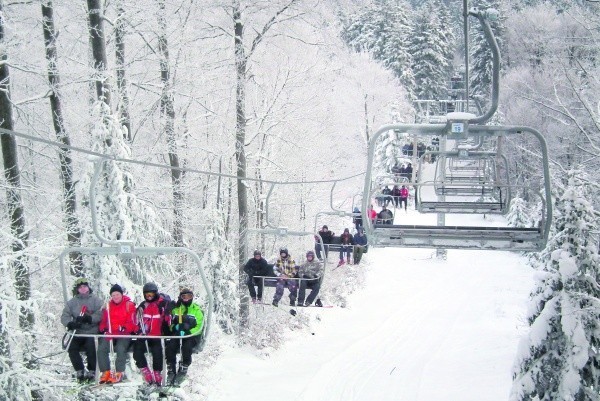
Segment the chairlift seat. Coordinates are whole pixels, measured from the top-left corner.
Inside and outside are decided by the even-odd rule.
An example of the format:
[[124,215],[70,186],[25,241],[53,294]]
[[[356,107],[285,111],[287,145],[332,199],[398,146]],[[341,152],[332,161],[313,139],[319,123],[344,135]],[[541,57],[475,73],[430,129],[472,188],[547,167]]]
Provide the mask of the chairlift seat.
[[504,214],[506,211],[506,205],[501,202],[466,202],[418,201],[418,211],[421,213],[447,213],[470,214]]
[[457,249],[477,249],[500,250],[529,251],[538,251],[543,248],[544,242],[543,234],[539,228],[498,227],[458,226],[429,226],[407,225],[375,225],[371,240],[374,246],[392,247],[434,248]]

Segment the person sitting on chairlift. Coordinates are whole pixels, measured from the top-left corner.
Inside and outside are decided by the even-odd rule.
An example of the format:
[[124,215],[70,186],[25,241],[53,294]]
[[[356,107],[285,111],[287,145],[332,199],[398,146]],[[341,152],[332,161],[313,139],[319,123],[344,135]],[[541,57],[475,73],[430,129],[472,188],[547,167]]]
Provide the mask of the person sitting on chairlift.
[[[204,314],[201,308],[197,303],[193,302],[194,295],[192,290],[188,287],[181,287],[178,299],[171,312],[171,321],[170,330],[173,336],[186,336],[198,334],[202,330],[204,321]],[[167,376],[167,385],[174,385],[175,381],[180,382],[187,374],[188,369],[192,362],[192,352],[200,340],[199,336],[193,336],[180,339],[172,339],[168,341],[165,347],[166,360],[168,369]],[[176,371],[176,354],[181,351],[181,359],[179,369]]]
[[[76,280],[73,287],[73,298],[69,300],[62,311],[61,322],[71,333],[67,351],[71,362],[74,369],[76,378],[79,383],[92,382],[95,380],[96,365],[96,353],[94,337],[77,337],[76,334],[99,334],[98,325],[101,319],[103,302],[100,298],[92,294],[92,290],[87,279],[82,277]],[[81,356],[80,351],[85,351],[87,362],[87,371],[84,370],[84,364]]]
[[[254,276],[273,276],[272,267],[262,256],[261,251],[255,250],[252,258],[248,260],[244,267],[244,272],[248,275],[247,284],[252,302],[253,303],[262,303],[262,298],[264,283],[264,278]],[[254,288],[257,287],[258,291]]]
[[297,278],[298,269],[294,261],[289,254],[287,248],[280,248],[280,256],[274,265],[273,270],[274,273],[278,278],[276,286],[276,290],[272,304],[273,306],[277,306],[284,293],[284,288],[288,288],[289,292],[290,306],[296,306],[297,290],[297,281],[293,278]]
[[[317,297],[320,289],[321,282],[321,278],[323,271],[323,264],[315,259],[315,253],[309,250],[306,254],[306,262],[300,266],[298,274],[301,279],[299,289],[298,301],[297,305],[300,307],[305,306],[310,306]],[[309,295],[305,300],[306,289],[310,289],[311,291]]]
[[383,206],[381,211],[378,214],[378,219],[381,224],[389,224],[389,225],[393,224],[393,213],[384,206]]
[[[323,225],[322,229],[318,231],[323,243],[325,257],[328,257],[329,245],[333,243],[333,238],[335,233],[329,230],[327,225]],[[318,236],[315,236],[315,249],[318,260],[323,260],[321,252],[321,246],[318,240]]]
[[344,253],[346,253],[347,263],[351,265],[351,254],[353,247],[354,242],[353,237],[350,233],[348,228],[346,228],[340,238],[341,245],[340,252],[339,256],[340,260],[338,264],[338,267],[344,264]]

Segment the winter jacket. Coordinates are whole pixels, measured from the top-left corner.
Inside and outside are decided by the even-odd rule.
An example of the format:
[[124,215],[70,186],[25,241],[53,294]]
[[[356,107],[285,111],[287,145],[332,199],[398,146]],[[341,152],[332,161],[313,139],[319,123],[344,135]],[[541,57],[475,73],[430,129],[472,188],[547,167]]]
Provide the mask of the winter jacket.
[[300,266],[298,273],[299,277],[304,278],[312,279],[321,277],[323,268],[323,264],[321,262],[313,260],[312,262],[307,262]]
[[370,221],[375,221],[375,220],[377,217],[377,212],[373,209],[371,209],[368,211],[369,217],[372,220]]
[[81,327],[77,329],[77,332],[81,334],[98,334],[98,325],[102,317],[102,310],[103,302],[97,296],[90,294],[77,294],[67,302],[62,312],[61,318],[61,322],[65,327],[70,322],[75,320],[81,313],[82,307],[86,307],[85,315],[90,315],[92,319],[92,323],[83,323]]
[[392,194],[392,190],[388,187],[386,186],[382,191],[381,193],[384,195],[390,195]]
[[400,189],[400,197],[403,198],[408,198],[409,194],[409,192],[407,188],[405,187]]
[[354,243],[357,245],[363,246],[367,245],[367,236],[363,234],[363,235],[358,234],[354,236]]
[[381,210],[378,214],[378,218],[382,220],[383,222],[390,223],[393,221],[393,213],[388,209],[384,209],[386,210]]
[[167,333],[170,323],[170,312],[173,306],[172,301],[165,299],[160,293],[155,301],[144,301],[139,305],[137,309],[138,322],[142,334],[155,336],[159,336]]
[[392,195],[396,197],[402,196],[401,195],[401,191],[399,187],[398,186],[394,186],[393,190],[392,191]]
[[136,322],[136,309],[135,304],[131,301],[129,297],[124,295],[122,300],[118,305],[112,300],[102,309],[102,318],[99,325],[99,331],[102,333],[107,333],[115,335],[137,334],[139,328]]
[[[177,302],[171,312],[170,322],[171,320],[170,330],[173,335],[185,335],[196,334],[202,330],[204,321],[204,314],[199,305],[193,302],[188,307],[179,302]],[[180,330],[180,324],[184,323],[188,323],[191,321],[197,323],[186,331]]]
[[285,275],[289,277],[297,277],[298,268],[293,260],[290,255],[285,259],[279,258],[275,264],[273,268],[274,275],[278,277],[282,275]]
[[354,244],[353,236],[349,233],[344,232],[340,237],[340,240],[342,245],[350,245]]
[[243,270],[251,279],[255,276],[272,276],[273,274],[272,267],[265,259],[261,257],[261,259],[257,260],[255,258],[251,258],[245,265]]
[[353,212],[354,214],[359,213],[359,215],[357,216],[355,215],[353,219],[353,223],[358,225],[362,225],[362,214],[361,216],[360,211],[358,208],[354,208]]
[[333,238],[334,234],[332,231],[328,230],[326,231],[320,230],[319,233],[323,242],[323,244],[330,244],[333,242]]

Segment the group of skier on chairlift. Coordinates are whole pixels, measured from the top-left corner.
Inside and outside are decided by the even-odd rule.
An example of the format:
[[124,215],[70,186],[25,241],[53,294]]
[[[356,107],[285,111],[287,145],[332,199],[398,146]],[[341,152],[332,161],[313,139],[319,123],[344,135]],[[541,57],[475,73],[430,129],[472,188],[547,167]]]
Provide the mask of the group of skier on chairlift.
[[[133,357],[146,383],[161,386],[163,382],[163,340],[168,371],[166,384],[171,385],[184,378],[192,361],[192,353],[197,344],[204,322],[204,314],[200,306],[194,302],[194,293],[190,287],[181,287],[176,301],[172,301],[169,296],[159,292],[156,283],[146,283],[143,287],[143,301],[136,307],[122,286],[115,284],[109,290],[110,300],[106,303],[94,294],[87,278],[78,278],[73,285],[73,297],[67,303],[62,312],[61,322],[68,330],[67,337],[69,341],[66,348],[75,372],[75,377],[79,383],[93,383],[96,378],[96,362],[100,373],[99,384],[109,384],[121,382],[124,378],[128,350],[133,346]],[[146,352],[152,354],[152,369],[147,365]],[[144,338],[144,336],[176,336],[185,338]],[[114,365],[111,370],[109,354],[116,354]],[[182,354],[178,371],[176,358],[177,353]],[[87,361],[86,371],[81,353],[85,353]],[[97,351],[95,345],[95,336],[99,336]]]
[[[317,297],[320,289],[323,270],[323,263],[315,257],[315,253],[310,249],[306,254],[306,262],[300,265],[296,263],[286,248],[280,248],[278,259],[270,265],[262,256],[261,251],[255,250],[253,256],[244,266],[244,272],[248,275],[247,284],[251,298],[253,303],[262,303],[265,281],[269,282],[275,280],[276,291],[272,301],[272,306],[278,306],[286,287],[289,292],[290,306],[310,306],[317,299],[315,306],[323,306]],[[306,297],[306,289],[310,289],[310,294]]]

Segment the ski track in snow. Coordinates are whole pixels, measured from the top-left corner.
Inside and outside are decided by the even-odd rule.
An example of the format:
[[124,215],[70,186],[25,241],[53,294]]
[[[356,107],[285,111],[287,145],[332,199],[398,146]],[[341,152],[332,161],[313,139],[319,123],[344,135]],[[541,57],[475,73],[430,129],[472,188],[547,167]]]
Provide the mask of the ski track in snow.
[[519,337],[526,330],[524,319],[527,298],[532,285],[533,271],[525,265],[525,259],[511,253],[490,251],[448,251],[448,261],[427,258],[434,251],[422,249],[388,249],[372,249],[368,254],[367,286],[349,297],[349,308],[299,310],[299,313],[320,314],[321,321],[312,320],[310,331],[294,331],[285,345],[266,358],[258,356],[256,351],[232,349],[226,351],[207,375],[214,383],[207,399],[212,401],[261,400],[394,401],[484,401],[507,400],[510,388],[512,365]]

